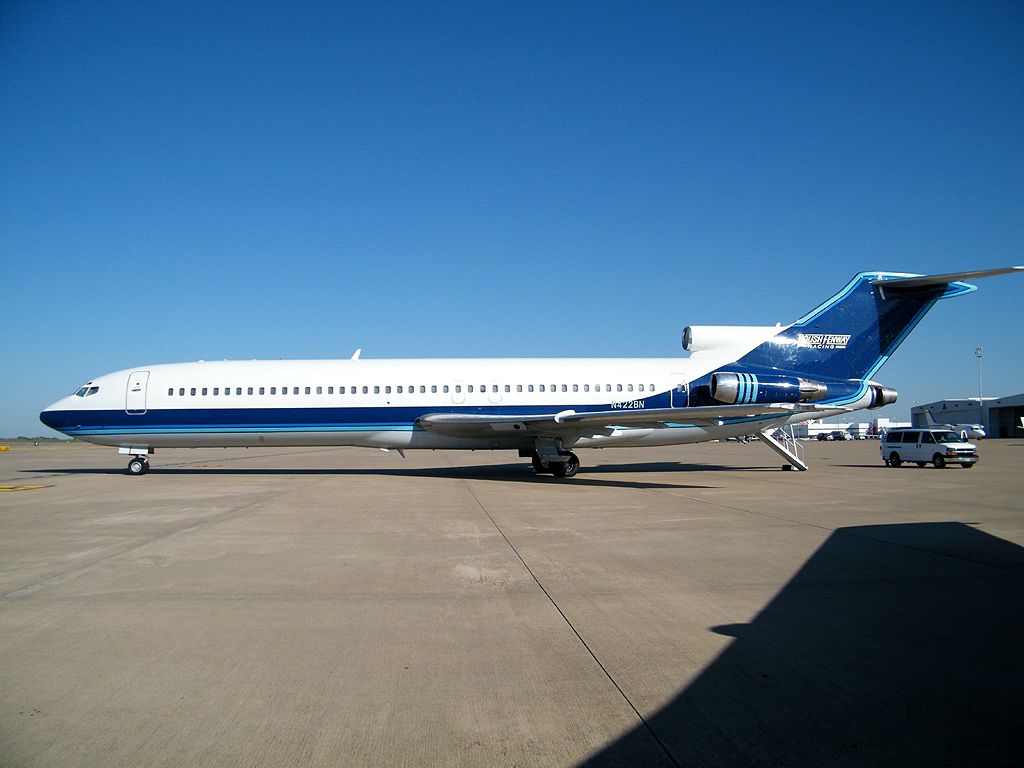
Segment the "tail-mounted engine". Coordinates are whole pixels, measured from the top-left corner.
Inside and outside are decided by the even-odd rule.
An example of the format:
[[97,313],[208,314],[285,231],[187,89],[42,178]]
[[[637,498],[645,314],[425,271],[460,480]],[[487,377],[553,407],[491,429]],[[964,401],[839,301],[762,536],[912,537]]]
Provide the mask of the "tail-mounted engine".
[[714,399],[727,404],[745,404],[810,402],[825,398],[829,392],[826,384],[791,376],[750,374],[745,373],[720,372],[712,374],[710,384],[710,394]]
[[867,407],[870,409],[876,409],[897,402],[898,394],[895,389],[876,384],[868,385],[871,398],[870,403]]
[[682,346],[689,353],[742,348],[749,349],[755,347],[783,330],[780,326],[687,326],[682,332]]

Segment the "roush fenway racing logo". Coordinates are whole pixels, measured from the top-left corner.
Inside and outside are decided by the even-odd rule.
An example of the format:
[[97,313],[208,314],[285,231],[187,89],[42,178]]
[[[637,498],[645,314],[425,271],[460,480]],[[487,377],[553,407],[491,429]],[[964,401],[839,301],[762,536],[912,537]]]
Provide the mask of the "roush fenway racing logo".
[[845,349],[851,337],[850,335],[832,334],[798,334],[797,342],[799,347],[803,347],[819,349]]

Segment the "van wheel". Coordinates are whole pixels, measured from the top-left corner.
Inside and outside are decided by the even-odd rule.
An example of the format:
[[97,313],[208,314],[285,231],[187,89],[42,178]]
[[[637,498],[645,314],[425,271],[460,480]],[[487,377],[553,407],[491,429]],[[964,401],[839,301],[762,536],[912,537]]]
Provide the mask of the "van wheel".
[[890,455],[888,461],[888,465],[893,468],[898,468],[901,466],[902,462],[898,453],[894,451]]
[[932,462],[934,467],[940,469],[945,468],[946,464],[945,458],[939,454],[934,454]]
[[916,462],[916,463],[919,468],[924,468],[927,464],[927,462],[921,461]]

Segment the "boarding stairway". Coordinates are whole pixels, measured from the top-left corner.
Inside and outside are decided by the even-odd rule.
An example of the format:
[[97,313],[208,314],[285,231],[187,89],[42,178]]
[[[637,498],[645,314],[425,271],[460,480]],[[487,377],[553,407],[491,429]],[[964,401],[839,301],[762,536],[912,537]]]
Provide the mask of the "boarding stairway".
[[785,427],[778,427],[760,432],[759,436],[763,443],[787,460],[788,464],[782,466],[782,470],[791,470],[807,471],[808,467],[803,458],[803,449],[796,437],[793,426],[789,425]]

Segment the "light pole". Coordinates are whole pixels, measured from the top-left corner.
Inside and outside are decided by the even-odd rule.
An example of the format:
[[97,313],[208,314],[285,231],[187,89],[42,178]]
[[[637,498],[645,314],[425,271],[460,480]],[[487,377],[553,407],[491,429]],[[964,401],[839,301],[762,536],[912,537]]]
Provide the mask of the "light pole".
[[975,354],[978,360],[979,372],[979,421],[983,421],[983,383],[982,364],[984,353],[984,348],[980,346],[975,348]]

